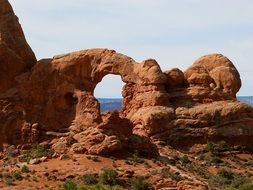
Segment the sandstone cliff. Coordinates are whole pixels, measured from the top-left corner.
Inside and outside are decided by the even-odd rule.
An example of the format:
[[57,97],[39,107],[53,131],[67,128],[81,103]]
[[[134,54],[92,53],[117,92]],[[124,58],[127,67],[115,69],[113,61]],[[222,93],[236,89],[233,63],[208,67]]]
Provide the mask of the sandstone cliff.
[[29,46],[26,41],[21,27],[18,21],[18,19],[15,15],[10,4],[5,0],[1,0],[0,3],[0,61],[0,65],[1,69],[0,74],[0,78],[1,84],[0,89],[0,93],[2,93],[6,90],[10,89],[10,88],[15,86],[15,77],[20,74],[29,70],[35,64],[36,60],[35,56],[33,52]]

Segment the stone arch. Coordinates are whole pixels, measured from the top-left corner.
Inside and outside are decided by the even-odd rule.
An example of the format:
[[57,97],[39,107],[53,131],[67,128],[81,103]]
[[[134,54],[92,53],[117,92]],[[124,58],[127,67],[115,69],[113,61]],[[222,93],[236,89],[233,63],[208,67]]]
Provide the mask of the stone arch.
[[[109,74],[117,75],[121,76],[122,81],[126,84],[123,90],[123,98],[131,99],[135,97],[132,93],[138,94],[138,90],[140,93],[150,91],[163,91],[163,86],[166,82],[166,77],[155,60],[151,59],[146,60],[141,63],[138,63],[131,58],[122,54],[118,53],[114,50],[102,49],[89,49],[84,51],[74,52],[69,54],[57,56],[54,57],[51,64],[57,72],[61,74],[61,80],[73,82],[76,88],[82,91],[94,93],[94,90],[97,84],[102,81],[103,77]],[[156,98],[151,102],[157,102],[157,93],[153,98],[151,93],[149,99]],[[129,108],[125,108],[124,102],[130,102],[128,101],[123,101],[123,112]],[[141,103],[139,106],[143,106]]]
[[[166,77],[155,60],[151,59],[146,60],[139,64],[131,58],[113,50],[103,49],[90,49],[56,56],[51,59],[45,59],[41,60],[34,66],[33,70],[29,75],[25,75],[19,78],[20,84],[22,84],[21,92],[30,104],[26,107],[32,107],[31,105],[41,105],[42,110],[30,110],[31,118],[34,115],[41,115],[38,122],[46,124],[46,128],[55,129],[68,125],[74,122],[84,121],[88,123],[100,123],[101,119],[98,100],[93,95],[97,84],[108,74],[119,75],[125,84],[122,91],[123,103],[121,115],[128,118],[131,113],[143,107],[160,105],[165,102],[160,98],[167,98],[165,89]],[[66,106],[66,111],[71,110],[72,115],[68,118],[61,116],[61,105]],[[59,114],[59,118],[54,116]],[[46,113],[44,115],[40,113]]]

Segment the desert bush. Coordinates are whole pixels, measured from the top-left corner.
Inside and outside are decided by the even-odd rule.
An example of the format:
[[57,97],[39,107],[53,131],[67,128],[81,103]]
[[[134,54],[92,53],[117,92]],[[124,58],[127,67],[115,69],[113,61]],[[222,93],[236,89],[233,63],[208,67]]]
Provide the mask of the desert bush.
[[133,163],[129,160],[124,160],[124,163],[128,165],[133,165]]
[[221,177],[227,180],[233,180],[234,178],[234,173],[231,171],[226,169],[222,169],[218,171],[219,178],[220,177]]
[[141,158],[138,151],[135,151],[134,155],[133,153],[132,156],[127,159],[134,164],[134,165],[143,163],[146,161],[142,158]]
[[71,180],[67,180],[69,181],[65,181],[61,189],[62,190],[119,190],[123,189],[119,186],[113,186],[101,184],[99,183],[95,185],[90,185],[82,187],[78,185],[78,184]]
[[112,186],[100,184],[96,184],[95,186],[87,186],[83,187],[83,190],[120,190],[123,189],[118,186]]
[[181,181],[183,179],[181,175],[176,173],[172,173],[168,168],[163,168],[162,170],[161,168],[160,174],[161,178],[171,178],[173,180],[177,181]]
[[230,185],[223,190],[251,190],[253,189],[253,185],[252,181],[251,183],[249,179],[242,177],[237,177],[232,181],[231,185]]
[[113,186],[111,185],[116,185],[118,181],[118,172],[116,170],[109,168],[106,168],[102,169],[102,172],[100,176],[100,182],[104,184],[107,184]]
[[20,171],[15,171],[12,175],[15,180],[22,180],[23,178],[23,177]]
[[223,189],[225,190],[253,190],[253,183],[245,183],[243,184],[239,185],[241,186],[236,187],[230,186]]
[[210,160],[210,163],[219,164],[223,162],[219,156],[212,156]]
[[12,176],[7,176],[9,177],[4,178],[4,183],[5,181],[6,185],[10,186],[14,185],[14,181],[15,181]]
[[93,185],[98,183],[98,179],[96,178],[98,177],[97,174],[91,173],[87,173],[89,174],[85,174],[80,177],[81,181],[86,185]]
[[187,155],[184,155],[178,159],[184,164],[186,164],[190,162],[190,161]]
[[207,179],[208,179],[212,176],[211,175],[206,166],[200,165],[194,162],[189,162],[191,163],[188,163],[185,167],[187,170],[193,173],[194,173],[202,178]]
[[29,173],[30,171],[29,167],[27,165],[23,165],[21,169],[21,172],[24,173]]
[[253,188],[253,183],[246,183],[241,185],[237,188],[240,190],[252,190]]
[[154,169],[150,171],[150,174],[152,175],[156,175],[160,172],[159,171],[158,169]]
[[75,182],[71,180],[68,180],[64,182],[63,186],[63,190],[81,190],[81,189]]
[[194,102],[191,100],[187,100],[184,102],[184,106],[187,108],[192,108],[194,106]]
[[138,176],[136,177],[135,177],[131,179],[130,178],[130,182],[131,190],[145,190],[150,189],[150,184],[149,184],[146,182],[144,177],[142,176]]
[[19,158],[19,161],[24,162],[28,162],[32,159],[44,157],[44,156],[48,157],[52,156],[54,152],[53,151],[53,150],[46,148],[44,147],[46,146],[35,144],[37,145],[33,145],[31,149],[27,150],[24,151]]
[[222,187],[228,187],[233,181],[234,177],[234,173],[231,171],[227,169],[220,169],[218,172],[218,176],[217,174],[216,178],[213,179],[213,183],[217,188],[217,186]]
[[240,175],[241,174],[234,173],[231,171],[227,169],[222,169],[218,171],[218,175],[210,180],[209,179],[210,184],[214,186],[214,187],[218,187],[224,190],[252,190],[253,188],[253,183],[247,178]]
[[170,178],[171,174],[171,172],[169,168],[162,168],[159,172],[159,173],[162,179],[163,178]]
[[86,158],[95,162],[99,162],[100,161],[98,156],[87,156]]
[[13,185],[15,180],[13,177],[10,173],[2,173],[2,177],[5,184],[9,186]]
[[218,155],[223,152],[231,149],[226,143],[225,141],[221,141],[217,143],[209,142],[208,142],[205,148],[206,150],[210,152],[214,155]]
[[177,174],[171,173],[170,178],[173,180],[178,181],[176,182],[183,180],[183,177],[179,174]]

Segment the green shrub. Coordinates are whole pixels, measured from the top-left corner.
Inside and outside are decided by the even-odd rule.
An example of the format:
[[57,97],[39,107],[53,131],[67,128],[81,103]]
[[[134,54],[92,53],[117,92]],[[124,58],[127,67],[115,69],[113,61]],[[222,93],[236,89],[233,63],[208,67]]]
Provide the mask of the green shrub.
[[187,108],[192,108],[194,106],[194,102],[191,100],[187,100],[184,102],[184,106]]
[[86,185],[93,185],[98,183],[97,174],[90,173],[88,174],[84,174],[84,175],[80,177],[81,181]]
[[208,151],[210,151],[210,152],[214,150],[215,144],[212,142],[207,142],[205,149]]
[[100,161],[98,156],[87,156],[86,158],[95,162],[99,162]]
[[139,151],[135,151],[134,155],[133,153],[132,156],[128,159],[132,162],[133,162],[134,165],[146,162],[144,161],[145,160],[141,158],[138,152]]
[[236,175],[231,171],[227,169],[220,169],[222,170],[218,170],[218,172],[217,176],[213,176],[213,177],[209,179],[210,182],[213,186],[218,187],[222,189],[222,188],[229,187],[233,182],[236,178],[235,177]]
[[43,145],[40,145],[36,144],[38,145],[33,145],[31,149],[29,150],[24,151],[20,157],[19,158],[20,161],[23,162],[28,162],[32,159],[44,157],[44,156],[48,157],[52,156],[54,152],[53,151],[53,150],[45,148]]
[[64,182],[63,187],[64,190],[79,190],[79,188],[77,184],[71,180],[68,180]]
[[110,185],[113,186],[111,185],[116,185],[118,181],[118,172],[116,170],[108,168],[104,168],[103,170],[102,168],[102,174],[101,172],[100,179],[101,183]]
[[170,177],[172,178],[170,179],[177,181],[177,182],[183,180],[182,176],[179,174],[175,174],[171,173]]
[[237,188],[240,190],[253,190],[253,183],[246,183],[241,185]]
[[14,185],[14,183],[15,179],[13,178],[12,174],[8,173],[2,173],[1,176],[2,179],[5,184],[9,186]]
[[253,190],[253,183],[246,183],[244,184],[239,185],[241,186],[236,187],[230,186],[223,189],[225,190]]
[[190,161],[187,155],[185,155],[179,158],[179,160],[184,164],[186,164],[190,162]]
[[205,148],[208,151],[215,155],[219,155],[220,153],[231,149],[226,143],[225,141],[221,141],[217,143],[209,142],[208,142]]
[[210,162],[215,164],[219,164],[223,162],[219,156],[215,156],[211,157],[211,158]]
[[22,172],[16,171],[12,174],[12,175],[15,180],[22,180],[23,178],[22,174],[20,173]]
[[21,172],[24,173],[29,173],[30,171],[29,167],[27,165],[23,165],[21,169]]
[[171,173],[170,169],[166,168],[162,168],[164,169],[161,169],[160,174],[161,178],[171,178],[173,180],[177,181],[181,181],[183,179],[181,175],[176,173]]
[[232,180],[231,186],[237,188],[242,185],[246,183],[249,183],[249,180],[243,177],[240,177],[236,176],[233,181]]
[[249,181],[251,180],[241,177],[236,177],[238,178],[234,178],[234,179],[231,184],[232,185],[230,185],[223,190],[252,190],[253,188],[253,183],[251,182]]
[[221,177],[227,180],[233,180],[234,178],[234,173],[231,171],[226,169],[222,169],[218,171],[219,178],[220,177]]
[[142,176],[137,176],[139,177],[135,177],[131,179],[130,178],[130,182],[131,190],[146,190],[150,188],[150,184],[149,184],[146,182],[144,177]]
[[171,176],[171,172],[169,168],[163,168],[159,171],[161,178],[170,178]]
[[100,184],[98,184],[94,186],[87,186],[82,189],[84,190],[120,190],[122,189],[118,186],[111,186]]
[[9,186],[10,186],[14,185],[14,181],[15,181],[12,176],[8,176],[4,178],[4,182]]
[[233,187],[227,187],[224,189],[222,190],[239,190]]

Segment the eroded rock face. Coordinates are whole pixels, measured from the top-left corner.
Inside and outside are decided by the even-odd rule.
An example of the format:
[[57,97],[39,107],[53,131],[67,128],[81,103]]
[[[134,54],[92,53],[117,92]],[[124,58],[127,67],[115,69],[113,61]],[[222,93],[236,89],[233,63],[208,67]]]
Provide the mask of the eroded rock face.
[[[157,63],[153,60],[148,60],[138,64],[132,59],[109,49],[90,49],[64,55],[56,56],[51,59],[40,60],[31,71],[18,76],[18,90],[15,95],[23,98],[17,102],[15,107],[21,108],[18,121],[22,123],[39,123],[42,136],[44,131],[70,131],[78,144],[78,148],[91,154],[106,154],[126,148],[130,148],[128,140],[134,135],[141,139],[137,146],[144,150],[144,143],[148,142],[144,139],[151,139],[150,143],[154,141],[165,141],[174,146],[188,146],[197,143],[204,143],[208,140],[226,140],[231,143],[238,143],[244,145],[251,143],[253,132],[251,128],[253,121],[253,111],[251,107],[236,101],[231,91],[225,90],[226,84],[222,74],[209,74],[220,68],[222,73],[225,66],[214,67],[210,72],[198,63],[196,73],[195,63],[184,73],[178,69],[176,69],[163,73]],[[120,75],[125,83],[123,90],[123,108],[121,113],[113,113],[101,114],[98,101],[93,95],[95,87],[107,73]],[[232,63],[225,68],[230,71],[231,78],[236,79],[229,82],[239,84],[240,80]],[[217,87],[217,82],[222,81],[222,89]],[[222,55],[210,55],[209,57],[214,57]],[[21,130],[28,131],[23,126]],[[243,135],[244,141],[239,140]],[[144,75],[142,71],[149,74]],[[223,60],[227,60],[224,56]],[[153,148],[152,152],[156,152]]]
[[1,83],[0,88],[0,94],[9,89],[10,88],[15,86],[15,77],[20,74],[28,70],[35,64],[36,60],[35,56],[25,39],[22,29],[19,23],[17,18],[14,13],[11,6],[7,0],[0,0],[0,69],[1,67],[0,74],[0,79]]
[[[55,57],[52,59],[41,60],[34,66],[31,72],[23,74],[18,78],[20,94],[26,99],[27,105],[30,109],[28,115],[31,115],[30,119],[34,122],[39,120],[44,125],[46,130],[57,130],[61,128],[68,127],[73,121],[81,123],[83,125],[90,126],[101,122],[101,118],[98,101],[94,98],[93,93],[96,86],[106,74],[117,74],[121,76],[126,85],[123,95],[126,99],[130,98],[134,102],[128,101],[123,101],[123,115],[127,116],[130,111],[135,111],[144,106],[151,105],[162,105],[162,99],[165,93],[161,85],[165,83],[165,76],[161,71],[159,65],[153,60],[148,60],[138,64],[130,58],[112,50],[102,49],[90,49]],[[147,75],[145,75],[141,72],[142,68]],[[33,115],[40,116],[36,119]],[[35,109],[30,108],[36,105]],[[140,101],[140,105],[135,103]]]
[[207,190],[211,188],[206,184],[198,182],[192,182],[184,180],[185,181],[182,181],[178,182],[177,186],[177,190]]
[[239,73],[233,64],[229,59],[224,56],[220,54],[210,54],[212,55],[207,55],[202,57],[195,61],[193,65],[185,71],[185,77],[188,82],[190,86],[203,86],[207,87],[209,86],[222,93],[227,94],[231,97],[235,98],[236,94],[239,90],[241,86],[241,82]]
[[[89,49],[56,56],[49,59],[43,59],[34,64],[35,58],[31,50],[25,41],[22,31],[8,2],[1,0],[0,17],[1,46],[0,59],[4,69],[0,79],[1,84],[0,93],[0,146],[4,143],[19,145],[24,145],[51,139],[53,134],[58,134],[52,142],[54,150],[61,152],[69,149],[75,153],[108,154],[116,151],[137,149],[148,154],[154,154],[159,153],[155,145],[159,141],[177,147],[185,147],[200,143],[204,143],[210,140],[225,140],[232,144],[249,146],[253,141],[253,108],[235,100],[236,94],[240,88],[241,84],[240,76],[234,65],[225,56],[218,54],[203,56],[184,72],[176,68],[162,72],[157,62],[151,59],[138,63],[129,57],[108,49]],[[125,85],[122,90],[123,103],[122,112],[100,113],[100,106],[93,94],[96,86],[107,74],[120,75]],[[58,135],[64,135],[61,139]],[[73,140],[70,144],[69,139]],[[14,82],[14,76],[17,83]]]

